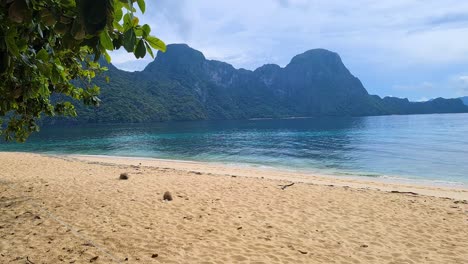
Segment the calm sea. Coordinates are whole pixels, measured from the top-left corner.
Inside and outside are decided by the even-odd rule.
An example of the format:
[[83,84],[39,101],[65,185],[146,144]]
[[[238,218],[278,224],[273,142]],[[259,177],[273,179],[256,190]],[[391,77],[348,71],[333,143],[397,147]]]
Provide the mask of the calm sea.
[[108,155],[219,162],[255,166],[277,167],[296,170],[304,170],[318,173],[351,176],[396,178],[428,181],[449,184],[453,183],[468,186],[468,114],[389,116],[349,118],[321,118],[273,120],[216,121],[179,122],[146,124],[97,125],[76,128],[45,128],[24,144],[0,143],[0,151],[23,151],[43,153]]

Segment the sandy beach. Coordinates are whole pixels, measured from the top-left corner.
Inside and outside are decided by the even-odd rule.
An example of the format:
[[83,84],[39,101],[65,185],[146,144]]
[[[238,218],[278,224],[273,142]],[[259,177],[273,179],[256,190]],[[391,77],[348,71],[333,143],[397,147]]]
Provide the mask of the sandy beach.
[[[468,263],[468,189],[418,185],[313,175],[289,171],[230,166],[207,163],[92,156],[55,156],[24,153],[0,153],[0,263],[258,263]],[[171,192],[174,201],[163,201],[163,194],[167,191]],[[120,173],[129,173],[129,180],[119,180]]]

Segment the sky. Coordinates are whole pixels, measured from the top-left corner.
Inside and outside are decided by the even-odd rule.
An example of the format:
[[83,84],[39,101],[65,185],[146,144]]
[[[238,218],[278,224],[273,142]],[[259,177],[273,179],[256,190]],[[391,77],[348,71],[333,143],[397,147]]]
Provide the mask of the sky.
[[[209,59],[224,61],[238,68],[253,70],[267,63],[274,63],[283,67],[287,65],[293,56],[315,48],[324,48],[338,53],[349,70],[362,81],[369,93],[381,96],[392,96],[409,99],[413,101],[422,101],[438,97],[452,98],[468,95],[468,1],[456,0],[325,0],[225,0],[221,1],[209,0],[146,0],[146,13],[139,16],[141,24],[147,23],[152,27],[152,34],[163,40],[166,44],[177,43],[185,43],[193,48],[201,51]],[[136,60],[133,55],[121,50],[112,53],[112,63],[121,69],[129,71],[142,70],[153,59],[148,56],[144,59]]]

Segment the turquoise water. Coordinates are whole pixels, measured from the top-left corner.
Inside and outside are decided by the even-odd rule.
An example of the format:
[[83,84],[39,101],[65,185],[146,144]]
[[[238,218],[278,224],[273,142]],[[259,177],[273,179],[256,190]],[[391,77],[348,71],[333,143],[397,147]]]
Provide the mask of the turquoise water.
[[296,170],[304,170],[326,174],[345,175],[368,177],[390,177],[420,180],[427,180],[435,182],[468,184],[468,114],[446,114],[440,115],[383,116],[377,117],[342,118],[320,118],[276,120],[214,121],[180,122],[147,124],[98,125],[76,128],[46,128],[31,138],[26,144],[0,143],[0,151],[23,151],[45,153],[64,153],[125,156],[219,162],[252,166],[280,167]]

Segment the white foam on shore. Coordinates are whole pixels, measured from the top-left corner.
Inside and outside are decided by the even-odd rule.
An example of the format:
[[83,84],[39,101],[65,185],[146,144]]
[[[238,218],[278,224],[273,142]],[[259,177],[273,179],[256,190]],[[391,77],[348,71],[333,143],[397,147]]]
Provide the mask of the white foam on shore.
[[392,175],[386,175],[371,173],[358,173],[334,171],[327,171],[318,169],[296,168],[281,166],[272,166],[255,163],[245,163],[210,161],[185,160],[147,157],[126,156],[106,155],[69,154],[68,154],[57,154],[58,156],[81,157],[112,159],[124,159],[136,161],[140,160],[145,161],[154,161],[169,162],[191,164],[203,164],[251,169],[282,171],[293,173],[309,174],[312,176],[324,177],[326,178],[345,179],[361,181],[367,181],[383,183],[413,185],[423,187],[438,187],[464,189],[468,189],[468,184],[463,182],[447,181],[431,179],[414,178]]

